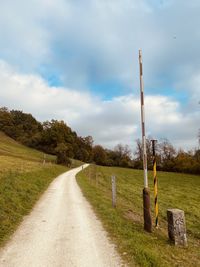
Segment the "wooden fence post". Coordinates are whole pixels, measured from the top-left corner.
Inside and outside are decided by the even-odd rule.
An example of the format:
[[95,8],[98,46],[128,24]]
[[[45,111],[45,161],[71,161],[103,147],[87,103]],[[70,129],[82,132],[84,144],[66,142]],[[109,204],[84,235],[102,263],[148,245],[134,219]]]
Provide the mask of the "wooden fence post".
[[116,205],[116,178],[114,175],[111,177],[112,185],[112,205],[115,209]]

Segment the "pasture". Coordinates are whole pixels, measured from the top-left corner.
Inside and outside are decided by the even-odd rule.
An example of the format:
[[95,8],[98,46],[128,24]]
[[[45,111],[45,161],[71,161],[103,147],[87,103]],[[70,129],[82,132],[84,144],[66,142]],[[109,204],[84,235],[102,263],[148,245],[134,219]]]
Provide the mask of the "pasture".
[[[143,171],[123,168],[103,167],[92,165],[78,175],[77,180],[84,194],[92,205],[97,215],[102,221],[105,228],[108,231],[111,238],[117,245],[119,251],[131,266],[188,266],[200,266],[200,211],[199,207],[200,195],[200,176],[177,173],[158,172],[158,193],[159,215],[159,228],[153,230],[152,234],[143,231],[143,207],[142,200],[143,178]],[[168,241],[166,212],[168,208],[178,208],[184,210],[186,219],[188,246],[187,248],[175,247]],[[117,204],[116,208],[112,208],[111,195],[111,175],[116,175],[117,187]],[[149,170],[149,182],[151,193],[151,202],[153,223],[155,219],[154,213],[153,182],[153,173]]]

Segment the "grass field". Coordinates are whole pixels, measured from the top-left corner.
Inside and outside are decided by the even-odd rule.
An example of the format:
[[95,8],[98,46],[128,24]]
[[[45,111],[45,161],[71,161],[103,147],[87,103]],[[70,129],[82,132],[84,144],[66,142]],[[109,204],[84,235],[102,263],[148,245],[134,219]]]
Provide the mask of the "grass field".
[[[34,161],[39,162],[43,162],[44,158],[44,153],[43,153],[39,151],[22,145],[18,143],[14,140],[10,138],[0,131],[0,155],[3,156],[11,156],[12,158],[15,157],[19,159],[21,158],[22,159]],[[55,162],[56,158],[56,157],[51,155],[45,154],[46,161],[49,162],[51,161],[52,163]]]
[[[95,166],[93,165],[83,171],[77,176],[77,180],[85,195],[91,203],[97,215],[102,221],[110,236],[117,245],[119,251],[128,262],[130,266],[188,266],[200,266],[200,211],[199,207],[200,195],[200,176],[172,173],[158,172],[159,188],[158,196],[159,208],[159,229],[154,229],[152,235],[143,231],[143,213],[142,200],[143,178],[143,172],[139,170]],[[185,210],[187,228],[188,248],[175,247],[168,242],[167,229],[166,212],[168,208],[179,208]],[[117,205],[116,209],[112,208],[111,197],[111,175],[115,174],[117,178]],[[152,172],[149,172],[149,181],[151,192],[151,202],[153,205],[153,183]],[[154,210],[152,204],[152,214],[154,217]]]
[[24,215],[28,214],[35,203],[53,179],[60,174],[68,170],[66,167],[54,164],[55,160],[55,157],[50,155],[46,155],[46,163],[43,165],[44,153],[26,147],[19,144],[7,136],[0,132],[0,245],[3,245],[4,243],[16,229],[19,224],[22,220]]

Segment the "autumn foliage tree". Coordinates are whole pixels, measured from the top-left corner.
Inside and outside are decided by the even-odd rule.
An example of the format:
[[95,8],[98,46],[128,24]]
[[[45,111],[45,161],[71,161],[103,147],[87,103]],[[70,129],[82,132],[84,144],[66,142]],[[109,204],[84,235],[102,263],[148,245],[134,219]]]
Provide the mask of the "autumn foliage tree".
[[[63,121],[54,120],[42,122],[39,122],[31,115],[18,110],[10,110],[4,107],[0,109],[0,130],[4,132],[9,136],[25,145],[32,147],[51,154],[57,155],[57,162],[63,164],[69,165],[71,157],[86,162],[93,162],[100,165],[109,166],[129,167],[142,169],[143,164],[142,159],[142,144],[140,139],[136,139],[136,148],[133,159],[131,151],[128,146],[120,144],[113,149],[106,149],[100,145],[93,145],[93,139],[90,135],[85,137],[79,136]],[[157,155],[157,166],[158,170],[182,172],[188,172],[196,174],[200,174],[200,150],[198,149],[186,152],[182,150],[177,151],[167,139],[164,139],[157,143],[156,149]],[[152,169],[152,155],[151,138],[147,138],[146,143],[148,169]],[[200,133],[198,139],[200,140]]]
[[[193,151],[187,151],[187,152],[181,149],[177,151],[171,143],[166,139],[162,139],[161,141],[156,144],[156,151],[157,169],[160,170],[164,171],[181,172],[189,173],[200,174],[200,150],[197,149]],[[136,142],[135,159],[134,157],[133,164],[134,168],[142,169],[143,167],[142,150],[142,145],[141,141],[137,138]],[[147,138],[147,153],[148,165],[148,169],[152,170],[152,157],[151,138]]]
[[97,145],[93,147],[93,160],[96,164],[103,165],[108,165],[106,164],[107,160],[107,155],[105,150],[102,146],[98,145]]

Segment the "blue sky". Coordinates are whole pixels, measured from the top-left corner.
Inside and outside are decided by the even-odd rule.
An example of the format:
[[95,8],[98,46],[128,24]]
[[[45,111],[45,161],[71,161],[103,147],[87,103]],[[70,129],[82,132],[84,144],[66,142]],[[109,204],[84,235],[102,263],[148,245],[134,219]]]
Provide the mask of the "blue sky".
[[157,139],[167,138],[178,148],[190,149],[198,146],[197,137],[200,126],[200,107],[198,103],[200,99],[200,36],[199,32],[200,20],[200,2],[196,0],[187,1],[183,0],[138,1],[134,0],[86,0],[82,1],[62,0],[24,0],[8,1],[3,0],[0,4],[0,32],[1,36],[0,51],[0,105],[15,108],[30,112],[40,120],[54,119],[63,119],[75,130],[82,135],[92,135],[97,143],[113,148],[117,143],[128,144],[133,148],[135,140],[140,136],[139,80],[138,51],[141,47],[143,54],[147,134]]

